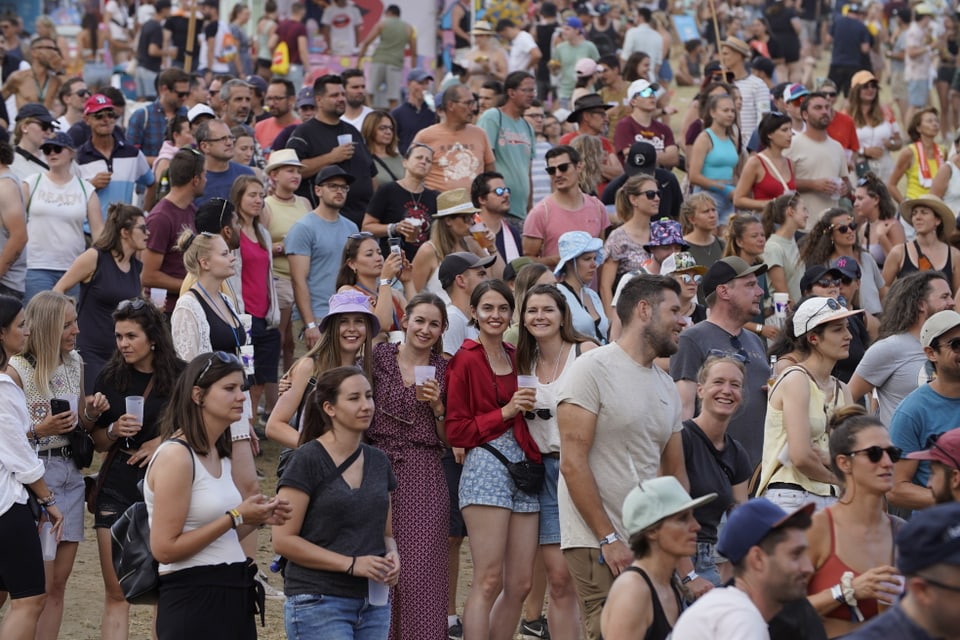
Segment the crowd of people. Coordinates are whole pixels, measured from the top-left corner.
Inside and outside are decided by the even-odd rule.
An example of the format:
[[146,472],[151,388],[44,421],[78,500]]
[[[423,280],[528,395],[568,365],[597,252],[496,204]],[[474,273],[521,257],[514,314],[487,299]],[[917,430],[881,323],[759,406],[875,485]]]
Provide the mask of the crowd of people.
[[[114,0],[82,32],[91,63],[71,77],[55,29],[17,40],[18,20],[1,18],[6,52],[0,75],[12,139],[0,142],[0,586],[9,607],[0,622],[2,638],[57,638],[86,511],[92,513],[104,590],[100,634],[109,640],[128,638],[130,607],[114,567],[111,528],[134,503],[145,502],[160,580],[154,632],[161,640],[197,636],[255,638],[266,598],[282,604],[287,638],[550,639],[950,638],[960,623],[952,596],[960,586],[960,312],[960,246],[955,95],[956,16],[937,7],[773,2],[768,7],[723,5],[681,49],[665,14],[637,2],[490,2],[479,16],[457,1],[450,14],[455,46],[446,75],[403,65],[405,51],[416,61],[416,35],[394,5],[364,38],[350,0],[335,0],[323,11],[321,32],[331,50],[371,58],[337,75],[311,67],[304,4],[267,5],[254,30],[241,3],[222,21],[217,0],[201,1],[197,72],[184,71],[182,17],[164,0],[141,18],[136,48],[125,3]],[[101,52],[137,60],[137,108],[99,77]],[[258,529],[267,524],[281,575],[270,576],[256,565]],[[473,569],[461,611],[457,594],[464,537]],[[671,105],[672,84],[699,87],[687,113]],[[264,438],[281,449],[278,469],[257,467]],[[820,53],[830,55],[828,78],[812,81]],[[98,475],[85,477],[92,449],[101,452]],[[285,69],[266,54],[278,46],[287,52]]]

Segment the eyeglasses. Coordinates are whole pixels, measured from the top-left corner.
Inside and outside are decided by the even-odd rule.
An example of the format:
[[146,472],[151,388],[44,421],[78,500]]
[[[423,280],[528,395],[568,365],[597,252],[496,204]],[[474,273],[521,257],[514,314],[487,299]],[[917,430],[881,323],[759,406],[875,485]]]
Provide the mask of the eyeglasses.
[[852,457],[859,453],[866,453],[868,460],[872,463],[877,463],[881,461],[884,453],[888,455],[891,462],[895,463],[901,459],[902,455],[902,450],[894,446],[882,447],[875,445],[863,449],[851,451],[846,454]]
[[807,333],[810,329],[810,322],[816,320],[817,318],[824,309],[828,308],[832,311],[837,311],[841,309],[839,302],[833,298],[827,298],[825,303],[809,316],[805,324],[803,333]]
[[493,189],[492,188],[491,192],[498,196],[510,195],[511,189],[508,187],[497,187]]
[[99,121],[104,119],[108,119],[117,120],[117,114],[112,111],[101,111],[93,114],[93,118]]
[[40,147],[41,152],[45,155],[59,154],[63,151],[65,147],[59,145],[51,144],[45,144]]
[[532,420],[536,418],[540,418],[542,420],[547,420],[551,419],[553,415],[551,411],[545,408],[537,409],[533,411],[527,411],[523,413],[524,418],[528,420]]
[[374,237],[373,233],[364,231],[365,232],[360,232],[348,235],[348,239],[355,240],[363,240]]
[[561,163],[554,166],[547,166],[545,169],[548,174],[552,176],[559,172],[560,173],[565,173],[573,164],[569,162],[564,162],[566,163]]
[[345,193],[349,192],[350,188],[350,184],[336,183],[324,183],[320,186],[327,188],[331,190]]
[[878,89],[879,85],[878,82],[874,81],[870,81],[861,86],[863,87],[861,88],[868,89]]
[[116,308],[117,311],[123,311],[127,309],[139,310],[145,307],[147,303],[143,298],[131,298],[119,302]]
[[236,142],[236,137],[232,135],[226,135],[221,137],[203,140],[202,142],[215,143],[223,142],[229,140],[232,142]]
[[459,104],[471,106],[478,104],[478,100],[474,99],[471,99],[467,100],[453,101],[457,104]]
[[698,274],[678,273],[673,274],[678,278],[685,284],[698,284],[702,281],[702,276]]
[[92,95],[89,89],[82,89],[75,92],[73,94],[79,97],[87,97],[91,95]]
[[733,83],[735,79],[735,74],[731,71],[715,71],[709,76],[709,80],[713,82],[724,81],[728,83]]
[[832,278],[823,278],[815,282],[816,285],[825,288],[837,287],[841,284],[840,280]]
[[948,591],[956,593],[960,593],[960,586],[947,585],[938,581],[923,575],[919,575],[919,577],[932,586]]
[[378,132],[379,131],[393,131],[394,127],[391,125],[381,125],[377,127]]
[[842,233],[846,233],[849,231],[856,231],[858,224],[854,221],[850,222],[850,223],[842,225],[831,225],[831,228],[836,230]]
[[945,449],[938,444],[938,441],[942,434],[933,434],[927,438],[927,448],[935,449],[947,457],[952,462],[954,469],[960,469],[960,462]]
[[214,361],[218,359],[221,363],[229,365],[232,364],[243,367],[239,359],[235,354],[229,353],[222,351],[217,351],[212,353],[207,362],[194,384],[199,387],[201,381],[207,373]]
[[960,353],[960,337],[958,337],[942,343],[937,342],[937,349],[944,345],[950,348],[954,353]]
[[140,230],[144,233],[148,233],[149,231],[147,225],[143,224],[139,225],[137,225],[133,228]]
[[53,46],[34,46],[30,48],[32,49],[30,50],[49,50],[56,51],[60,52],[58,48]]
[[661,194],[660,190],[647,190],[642,192],[641,192],[647,199],[652,201],[660,198]]

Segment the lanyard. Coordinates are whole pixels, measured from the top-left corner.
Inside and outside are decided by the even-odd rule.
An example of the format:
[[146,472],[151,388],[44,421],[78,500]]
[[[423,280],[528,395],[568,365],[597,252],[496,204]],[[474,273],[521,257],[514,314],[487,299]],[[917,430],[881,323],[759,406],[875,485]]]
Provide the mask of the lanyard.
[[[242,328],[242,324],[228,303],[226,299],[221,293],[221,298],[229,312],[235,321],[237,325],[236,327],[230,327],[236,346],[236,352],[239,356],[241,346],[239,340],[238,333]],[[196,284],[210,303],[213,310],[216,311],[215,302],[203,286],[198,280]]]

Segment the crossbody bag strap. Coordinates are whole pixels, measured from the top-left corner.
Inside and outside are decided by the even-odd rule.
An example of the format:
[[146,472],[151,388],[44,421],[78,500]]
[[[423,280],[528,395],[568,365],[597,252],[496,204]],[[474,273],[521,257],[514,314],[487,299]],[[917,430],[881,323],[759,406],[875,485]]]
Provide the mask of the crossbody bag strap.
[[480,447],[489,452],[497,458],[503,465],[508,467],[512,462],[507,458],[497,449],[488,443],[480,444]]
[[394,174],[388,166],[382,159],[375,155],[373,155],[373,159],[378,164],[390,175],[394,182],[398,180],[397,176]]
[[785,191],[789,191],[789,187],[782,175],[772,161],[764,157],[762,153],[758,153],[757,156],[768,172],[772,173],[777,180],[781,183]]
[[362,446],[358,446],[356,450],[341,463],[330,476],[324,477],[321,482],[317,486],[318,489],[323,487],[328,483],[340,477],[358,458],[362,450]]

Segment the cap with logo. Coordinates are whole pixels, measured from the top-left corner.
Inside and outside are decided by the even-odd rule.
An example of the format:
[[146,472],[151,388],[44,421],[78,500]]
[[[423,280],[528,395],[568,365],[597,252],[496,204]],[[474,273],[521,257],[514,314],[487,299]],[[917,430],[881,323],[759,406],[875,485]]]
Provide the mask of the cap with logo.
[[296,98],[295,107],[298,109],[311,106],[316,106],[314,90],[313,87],[303,87],[298,92]]
[[89,115],[107,109],[114,110],[114,102],[108,97],[99,93],[91,96],[86,100],[83,111],[84,115]]
[[629,150],[625,166],[625,172],[630,176],[642,173],[652,175],[655,173],[657,156],[656,149],[651,143],[644,141],[637,141],[632,144]]

